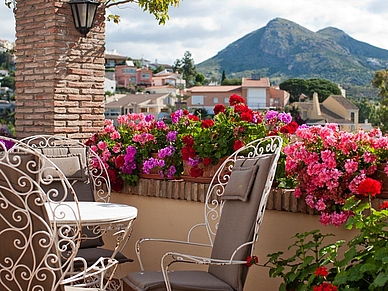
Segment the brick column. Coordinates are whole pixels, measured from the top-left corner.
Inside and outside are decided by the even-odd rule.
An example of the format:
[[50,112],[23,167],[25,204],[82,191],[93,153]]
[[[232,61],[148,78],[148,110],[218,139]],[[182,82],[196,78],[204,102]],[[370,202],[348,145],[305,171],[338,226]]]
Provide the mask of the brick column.
[[15,120],[17,138],[39,134],[59,134],[78,139],[88,138],[91,134],[102,130],[104,118],[104,63],[105,25],[104,18],[105,10],[103,5],[99,5],[93,29],[84,38],[74,27],[70,6],[67,1],[37,0],[18,0],[15,14],[16,24],[16,88],[15,97],[17,106]]

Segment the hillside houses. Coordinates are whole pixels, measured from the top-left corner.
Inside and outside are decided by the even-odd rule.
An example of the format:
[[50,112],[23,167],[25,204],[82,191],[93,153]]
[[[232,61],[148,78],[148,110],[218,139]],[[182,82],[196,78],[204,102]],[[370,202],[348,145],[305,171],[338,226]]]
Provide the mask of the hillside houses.
[[[249,78],[243,78],[241,85],[227,86],[195,86],[187,89],[181,74],[166,69],[156,74],[148,67],[150,61],[144,68],[137,68],[133,61],[125,60],[122,64],[116,64],[114,72],[107,72],[113,79],[110,84],[112,89],[114,86],[130,88],[134,86],[143,87],[143,94],[129,94],[106,103],[106,118],[116,119],[118,115],[130,113],[140,113],[153,114],[156,118],[168,114],[172,111],[184,107],[190,110],[201,109],[212,115],[215,104],[223,104],[228,107],[230,95],[237,94],[244,98],[251,109],[263,111],[271,109],[282,109],[287,105],[298,111],[301,119],[310,125],[324,124],[328,122],[337,123],[344,130],[350,131],[357,130],[360,126],[358,122],[358,107],[341,95],[334,95],[327,98],[321,105],[316,94],[312,101],[305,97],[305,102],[297,102],[289,104],[289,93],[276,87],[271,86],[269,78],[253,75]],[[369,127],[364,123],[362,128]],[[120,58],[114,61],[119,62]]]

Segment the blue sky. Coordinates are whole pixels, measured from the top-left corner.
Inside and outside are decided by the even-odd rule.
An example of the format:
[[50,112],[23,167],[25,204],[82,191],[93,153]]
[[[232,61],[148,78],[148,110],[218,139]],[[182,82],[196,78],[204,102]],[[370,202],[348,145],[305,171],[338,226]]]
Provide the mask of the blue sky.
[[[153,16],[144,12],[134,4],[129,4],[113,9],[107,12],[121,15],[121,22],[117,24],[107,22],[106,39],[106,50],[111,51],[115,50],[122,55],[134,58],[143,58],[163,64],[172,64],[177,59],[181,59],[186,51],[190,51],[195,62],[197,64],[215,55],[229,44],[247,34],[264,26],[271,20],[277,17],[285,18],[313,31],[319,30],[329,26],[335,27],[342,30],[353,38],[381,48],[388,49],[388,0],[270,0],[183,0],[178,8],[170,8],[170,19],[164,26],[160,26]],[[0,4],[0,39],[15,40],[15,27],[13,13],[4,4]]]

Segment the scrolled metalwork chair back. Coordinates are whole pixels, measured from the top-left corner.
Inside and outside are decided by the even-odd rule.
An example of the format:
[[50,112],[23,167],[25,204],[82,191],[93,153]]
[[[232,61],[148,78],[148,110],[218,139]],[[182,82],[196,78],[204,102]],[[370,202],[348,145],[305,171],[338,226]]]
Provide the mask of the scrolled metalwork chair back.
[[[63,290],[62,281],[71,267],[74,258],[79,247],[81,231],[80,215],[78,207],[64,210],[67,206],[62,202],[71,199],[77,207],[77,199],[71,185],[64,175],[53,163],[38,152],[17,140],[6,137],[0,137],[0,239],[1,243],[0,252],[0,290],[19,291],[50,290]],[[72,225],[66,225],[59,222],[64,216],[68,212],[74,218]],[[60,181],[61,189],[58,189],[58,182],[54,188],[49,185],[54,181]]]

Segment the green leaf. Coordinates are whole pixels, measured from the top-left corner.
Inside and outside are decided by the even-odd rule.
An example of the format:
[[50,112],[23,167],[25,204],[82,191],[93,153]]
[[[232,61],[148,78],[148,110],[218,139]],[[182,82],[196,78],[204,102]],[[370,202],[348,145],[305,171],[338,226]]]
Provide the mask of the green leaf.
[[348,280],[351,281],[357,281],[363,278],[364,274],[361,272],[360,267],[361,269],[361,264],[359,264],[351,267],[348,271]]
[[384,273],[379,273],[373,282],[372,285],[376,287],[383,287],[387,284],[388,278],[388,274]]
[[335,277],[333,281],[333,284],[336,285],[341,285],[346,284],[346,283],[348,279],[348,273],[345,271],[338,273]]
[[375,264],[371,263],[363,263],[358,265],[361,265],[360,270],[360,271],[364,273],[367,272],[371,272],[371,273],[376,271],[377,268]]

